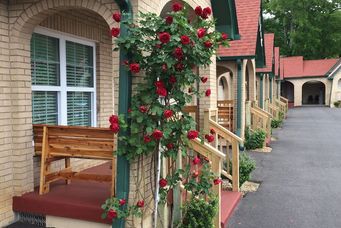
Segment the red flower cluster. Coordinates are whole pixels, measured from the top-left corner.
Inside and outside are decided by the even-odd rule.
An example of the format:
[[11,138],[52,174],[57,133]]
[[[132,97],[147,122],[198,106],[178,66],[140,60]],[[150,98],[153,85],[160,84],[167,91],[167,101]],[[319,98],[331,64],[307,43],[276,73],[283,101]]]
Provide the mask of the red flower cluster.
[[163,64],[162,67],[162,71],[165,72],[167,71],[167,64]]
[[171,16],[167,16],[165,20],[166,20],[166,24],[170,25],[171,24],[173,23],[173,17]]
[[111,132],[112,130],[115,134],[119,132],[120,128],[118,116],[114,115],[113,115],[109,117],[110,126]]
[[212,42],[208,40],[204,42],[204,46],[207,48],[211,48],[213,44],[212,43]]
[[211,89],[207,89],[205,93],[205,94],[208,98],[211,94]]
[[192,171],[192,176],[193,178],[197,178],[199,174],[200,173],[196,170]]
[[146,135],[144,137],[144,142],[147,143],[151,142],[152,138],[151,140],[150,136]]
[[210,133],[213,135],[217,132],[212,128],[211,130],[210,128]]
[[195,139],[199,136],[199,132],[195,130],[190,130],[187,135],[187,138],[191,140]]
[[206,134],[205,137],[205,138],[209,143],[213,142],[215,138],[213,137],[215,136],[211,135]]
[[197,30],[197,34],[198,38],[201,38],[205,36],[206,34],[206,29],[204,28],[200,28]]
[[228,34],[224,33],[222,33],[221,36],[222,40],[224,40],[228,39]]
[[126,204],[126,200],[124,199],[120,199],[119,201],[119,205],[122,206]]
[[174,3],[172,7],[172,8],[174,12],[178,12],[178,11],[182,10],[183,7],[182,4],[178,3]]
[[177,80],[175,76],[173,75],[172,74],[169,78],[169,83],[173,84],[177,82]]
[[157,87],[165,87],[164,83],[161,81],[157,81],[153,84]]
[[142,105],[142,106],[139,107],[139,111],[142,113],[146,113],[148,109],[147,107]]
[[163,136],[163,132],[157,129],[153,131],[155,132],[152,133],[153,138],[156,140],[160,140]]
[[112,17],[116,22],[120,22],[121,20],[121,14],[117,12],[115,12]]
[[168,143],[166,146],[168,150],[170,150],[174,148],[174,144],[172,143]]
[[219,177],[218,179],[216,179],[212,182],[214,182],[214,185],[218,185],[223,182],[222,181]]
[[118,37],[120,33],[120,28],[112,28],[111,31],[111,35],[114,37]]
[[159,33],[159,39],[161,42],[161,43],[165,44],[169,42],[171,37],[169,33],[167,32],[163,32]]
[[173,111],[172,110],[168,110],[168,109],[164,111],[163,114],[164,118],[168,119],[169,118],[173,116]]
[[111,219],[117,218],[117,212],[115,210],[111,209],[107,212],[107,216],[110,220]]
[[191,41],[189,37],[185,35],[182,35],[181,38],[181,42],[183,45],[187,45],[191,43]]
[[166,179],[162,178],[159,180],[159,184],[160,188],[162,188],[166,187],[168,183]]
[[196,165],[200,163],[201,161],[200,157],[199,156],[195,156],[193,160],[192,161],[193,165]]
[[211,15],[212,11],[210,7],[207,7],[203,9],[202,8],[201,6],[197,6],[195,9],[195,11],[196,15],[202,17],[204,19],[206,19]]
[[153,84],[156,86],[156,92],[159,96],[163,97],[167,96],[167,92],[168,93],[163,82],[161,81],[157,81]]
[[183,71],[184,67],[184,64],[180,62],[175,65],[176,70],[180,72]]
[[178,48],[175,48],[173,53],[176,59],[181,60],[182,59],[184,55],[183,51],[181,47],[176,47]]
[[131,72],[135,73],[135,74],[140,72],[140,65],[137,63],[131,63],[129,67]]
[[140,208],[144,207],[144,200],[141,200],[137,202],[136,206]]
[[208,79],[207,77],[201,77],[201,79],[202,83],[206,83]]

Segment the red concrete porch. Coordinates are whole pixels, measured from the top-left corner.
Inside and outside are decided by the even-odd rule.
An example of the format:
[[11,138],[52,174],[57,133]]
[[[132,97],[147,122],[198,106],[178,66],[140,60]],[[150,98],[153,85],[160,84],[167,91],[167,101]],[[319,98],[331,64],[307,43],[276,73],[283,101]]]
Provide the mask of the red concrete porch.
[[242,197],[242,195],[240,192],[222,191],[221,212],[220,210],[221,216],[221,226],[222,228],[226,228],[228,223],[229,219],[233,213],[234,209],[235,209]]
[[[110,197],[110,183],[102,183],[91,181],[85,181],[75,180],[67,186],[63,180],[51,183],[50,192],[44,195],[39,195],[39,190],[37,187],[34,192],[30,192],[18,197],[13,197],[13,210],[16,212],[23,212],[40,215],[48,215],[89,221],[110,224],[112,220],[105,220],[101,219],[101,215],[103,212],[101,206],[108,197]],[[105,164],[88,169],[83,171],[84,173],[111,174],[110,163],[105,163]]]

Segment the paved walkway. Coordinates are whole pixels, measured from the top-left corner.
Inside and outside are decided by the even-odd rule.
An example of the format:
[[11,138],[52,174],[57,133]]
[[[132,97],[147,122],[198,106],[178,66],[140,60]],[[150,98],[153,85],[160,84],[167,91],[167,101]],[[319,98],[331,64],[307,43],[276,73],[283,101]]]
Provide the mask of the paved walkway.
[[272,143],[273,151],[268,154],[254,153],[250,154],[257,160],[257,168],[253,175],[253,180],[262,182],[259,190],[255,193],[249,193],[240,203],[230,221],[228,228],[341,228],[341,109],[333,109],[318,107],[305,107],[291,110],[283,128],[275,131],[274,134],[279,140]]

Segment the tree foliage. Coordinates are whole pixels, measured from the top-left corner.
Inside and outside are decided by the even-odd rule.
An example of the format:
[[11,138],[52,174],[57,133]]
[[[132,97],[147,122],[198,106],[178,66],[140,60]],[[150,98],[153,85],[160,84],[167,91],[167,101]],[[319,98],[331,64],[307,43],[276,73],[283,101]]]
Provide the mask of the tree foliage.
[[265,18],[264,22],[266,32],[275,32],[275,45],[281,47],[281,54],[289,56],[300,55],[304,56],[305,59],[314,59],[338,57],[341,52],[341,12],[340,8],[341,4],[341,0],[263,0]]

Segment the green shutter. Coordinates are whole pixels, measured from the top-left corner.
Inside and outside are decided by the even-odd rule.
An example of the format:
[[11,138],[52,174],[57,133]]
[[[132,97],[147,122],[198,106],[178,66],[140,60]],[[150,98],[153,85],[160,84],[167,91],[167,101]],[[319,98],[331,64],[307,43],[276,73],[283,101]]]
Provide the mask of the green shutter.
[[44,124],[57,125],[58,123],[58,111],[57,96],[57,92],[36,91],[32,91],[32,108],[33,124]]
[[67,95],[67,121],[68,125],[77,126],[91,126],[91,93],[89,92],[68,92]]
[[93,70],[94,72],[93,65],[93,47],[75,43],[70,41],[66,41],[66,56],[67,86],[76,87],[93,87]]
[[31,41],[31,67],[32,81],[32,85],[36,85],[59,86],[60,84],[60,78],[59,45],[59,41],[57,38],[49,37],[44,35],[33,33]]

